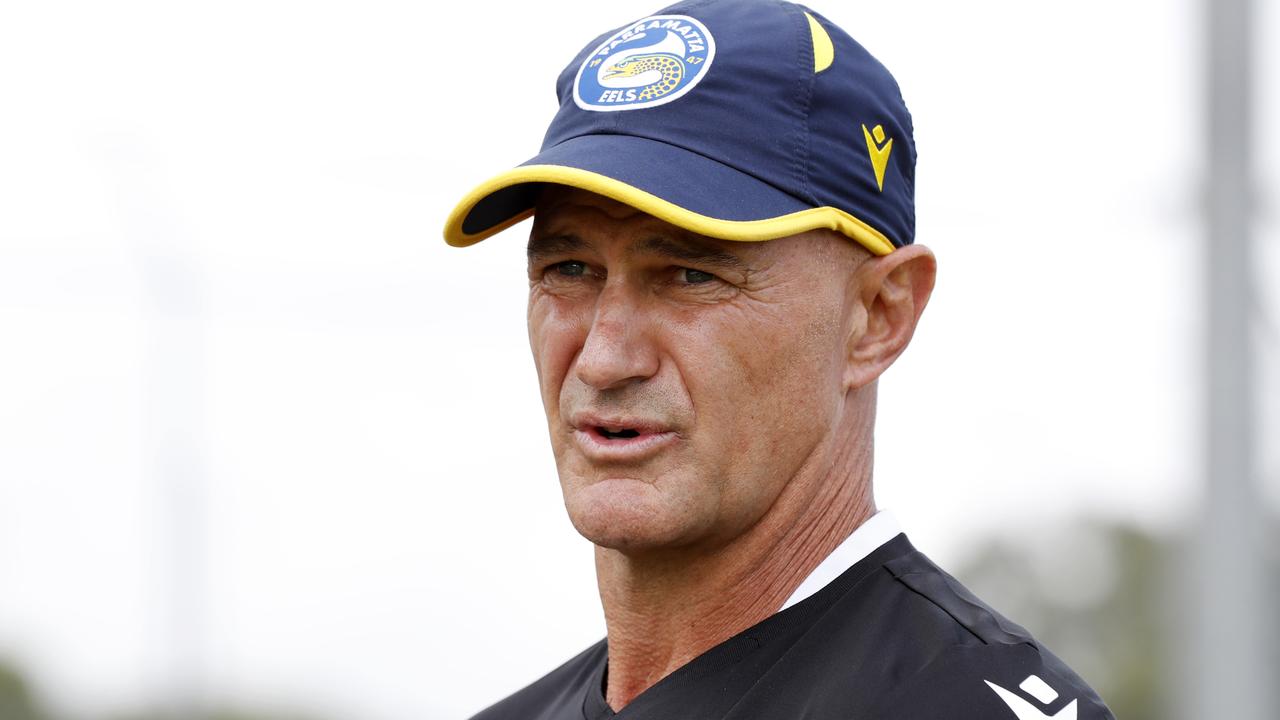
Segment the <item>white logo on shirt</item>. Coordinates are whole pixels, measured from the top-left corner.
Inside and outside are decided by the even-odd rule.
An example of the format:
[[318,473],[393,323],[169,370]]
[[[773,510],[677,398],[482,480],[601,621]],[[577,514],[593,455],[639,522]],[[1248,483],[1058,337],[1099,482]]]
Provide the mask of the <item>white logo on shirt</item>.
[[[1020,696],[990,681],[984,681],[1005,703],[1014,713],[1018,720],[1077,720],[1077,700],[1073,699],[1069,704],[1052,716],[1037,708]],[[1058,693],[1040,678],[1032,673],[1019,685],[1019,689],[1034,697],[1042,704],[1047,705],[1058,698]]]

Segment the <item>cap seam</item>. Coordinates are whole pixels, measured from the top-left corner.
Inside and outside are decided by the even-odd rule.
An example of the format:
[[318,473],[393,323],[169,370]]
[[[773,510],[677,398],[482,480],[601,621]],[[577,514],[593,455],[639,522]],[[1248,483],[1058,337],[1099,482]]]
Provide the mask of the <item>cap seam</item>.
[[800,79],[795,90],[795,101],[801,112],[801,118],[793,151],[792,171],[797,177],[798,183],[804,195],[804,200],[815,206],[819,204],[810,184],[810,118],[812,107],[813,73],[808,71],[814,65],[811,43],[805,42],[809,29],[802,7],[792,3],[781,3],[792,19],[793,33],[797,56],[797,66],[800,72]]

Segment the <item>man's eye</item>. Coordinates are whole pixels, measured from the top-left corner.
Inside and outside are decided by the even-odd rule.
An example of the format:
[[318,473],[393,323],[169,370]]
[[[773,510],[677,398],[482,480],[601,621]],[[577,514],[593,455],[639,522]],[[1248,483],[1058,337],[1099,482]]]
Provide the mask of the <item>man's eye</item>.
[[552,268],[556,273],[564,276],[577,277],[584,275],[586,271],[585,263],[578,261],[564,261],[554,264]]
[[681,277],[686,284],[698,284],[712,281],[716,279],[716,276],[710,273],[690,268],[681,268],[680,273]]

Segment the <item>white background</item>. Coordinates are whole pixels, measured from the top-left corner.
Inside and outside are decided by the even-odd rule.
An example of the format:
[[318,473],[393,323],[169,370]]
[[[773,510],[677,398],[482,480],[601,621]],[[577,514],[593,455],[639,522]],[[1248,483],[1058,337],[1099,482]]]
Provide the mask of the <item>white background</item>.
[[[596,35],[659,8],[583,1],[550,3],[52,2],[0,4],[0,654],[28,669],[41,695],[57,708],[87,716],[157,702],[193,686],[212,702],[300,708],[331,718],[462,718],[518,688],[604,635],[588,545],[567,523],[556,482],[524,326],[523,225],[465,251],[444,246],[440,232],[451,205],[474,184],[535,154],[555,108],[554,77]],[[917,544],[947,566],[991,532],[1025,536],[1084,513],[1171,531],[1195,512],[1200,465],[1202,259],[1200,197],[1205,170],[1199,6],[1186,1],[835,2],[816,6],[879,57],[898,78],[916,124],[918,238],[940,257],[940,282],[913,346],[883,381],[876,467],[879,504],[894,510]],[[1264,440],[1277,431],[1280,294],[1276,128],[1280,19],[1271,3],[1258,3],[1258,332],[1264,481],[1273,500],[1280,492],[1280,454]]]

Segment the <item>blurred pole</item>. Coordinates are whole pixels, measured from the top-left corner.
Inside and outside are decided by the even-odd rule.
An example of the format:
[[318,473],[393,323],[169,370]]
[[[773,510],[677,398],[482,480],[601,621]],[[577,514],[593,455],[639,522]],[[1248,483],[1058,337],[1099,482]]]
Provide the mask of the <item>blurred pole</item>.
[[147,242],[139,258],[149,298],[149,347],[147,389],[150,468],[160,492],[161,532],[166,592],[162,642],[166,676],[163,703],[173,720],[196,720],[204,716],[206,562],[204,513],[206,505],[202,447],[204,325],[202,312],[200,276],[194,260],[181,246],[181,237],[154,237],[171,245]]
[[190,249],[191,239],[183,229],[171,198],[162,161],[134,137],[115,137],[111,154],[125,229],[135,244],[142,284],[145,322],[144,432],[147,469],[156,489],[156,569],[160,578],[158,620],[159,682],[163,686],[158,704],[171,720],[197,720],[205,715],[206,598],[205,491],[203,444],[205,327],[199,262]]
[[1268,666],[1269,625],[1274,609],[1266,607],[1265,514],[1255,467],[1255,423],[1253,401],[1253,352],[1250,332],[1253,308],[1253,266],[1251,254],[1254,194],[1251,161],[1252,102],[1252,0],[1205,0],[1203,7],[1208,52],[1206,138],[1200,145],[1206,154],[1207,243],[1203,259],[1207,271],[1205,439],[1207,473],[1186,596],[1191,602],[1190,645],[1181,642],[1182,633],[1170,634],[1171,650],[1181,655],[1189,674],[1180,685],[1186,695],[1180,704],[1184,718],[1229,718],[1233,720],[1261,720],[1278,717],[1271,697],[1274,678]]

